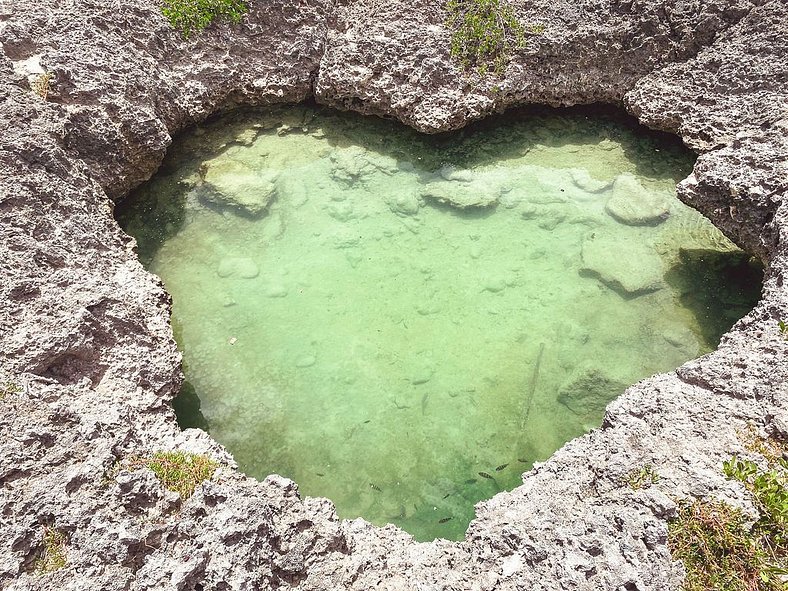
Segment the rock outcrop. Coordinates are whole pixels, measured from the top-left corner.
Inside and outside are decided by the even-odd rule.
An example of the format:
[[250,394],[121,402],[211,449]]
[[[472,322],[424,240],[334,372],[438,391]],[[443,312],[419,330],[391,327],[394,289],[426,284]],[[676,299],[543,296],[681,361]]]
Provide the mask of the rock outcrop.
[[[546,27],[509,65],[502,80],[484,80],[459,70],[448,55],[449,38],[441,3],[430,0],[268,0],[254,3],[240,26],[217,25],[187,41],[168,26],[155,0],[8,0],[0,3],[0,217],[0,585],[7,589],[448,589],[678,589],[683,572],[666,548],[667,524],[680,497],[720,497],[746,504],[742,488],[722,478],[719,464],[733,453],[747,454],[735,432],[749,420],[763,432],[788,438],[788,343],[776,325],[788,316],[788,37],[788,5],[782,0],[521,0],[514,5],[521,20]],[[700,154],[693,173],[679,185],[680,197],[712,219],[729,237],[768,263],[762,301],[724,337],[717,351],[671,372],[637,383],[608,407],[602,428],[567,444],[549,460],[524,475],[524,485],[480,504],[464,542],[416,543],[400,529],[339,520],[328,500],[299,498],[295,484],[274,475],[259,483],[240,474],[228,454],[202,430],[179,431],[170,402],[181,385],[180,360],[169,325],[170,301],[161,284],[138,264],[133,240],[121,232],[112,216],[113,202],[155,172],[174,132],[234,106],[303,101],[310,97],[325,105],[392,117],[428,133],[450,129],[522,102],[567,105],[601,102],[623,105],[649,127],[675,133]],[[172,448],[210,454],[223,467],[188,500],[175,499],[147,472],[112,469],[125,456]],[[43,575],[34,569],[47,525],[66,534],[67,567]],[[648,463],[662,476],[656,487],[635,491],[624,485],[626,475]]]

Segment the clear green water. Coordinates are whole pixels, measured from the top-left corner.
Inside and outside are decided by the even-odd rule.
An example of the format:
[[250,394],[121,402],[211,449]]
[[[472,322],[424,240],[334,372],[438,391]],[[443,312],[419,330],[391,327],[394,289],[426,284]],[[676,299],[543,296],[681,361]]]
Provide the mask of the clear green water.
[[[462,537],[478,501],[519,485],[521,474],[572,438],[600,424],[605,405],[630,384],[712,350],[721,334],[754,305],[759,294],[761,273],[704,219],[675,199],[674,184],[691,170],[692,156],[676,144],[605,113],[517,111],[448,136],[426,137],[390,122],[301,107],[235,115],[191,131],[176,142],[159,174],[117,209],[122,226],[138,240],[142,262],[163,279],[174,300],[173,324],[188,382],[176,404],[182,425],[204,427],[231,451],[245,473],[261,478],[273,472],[295,479],[304,494],[330,497],[343,517],[361,516],[377,524],[396,523],[420,540]],[[445,200],[492,204],[462,208]]]

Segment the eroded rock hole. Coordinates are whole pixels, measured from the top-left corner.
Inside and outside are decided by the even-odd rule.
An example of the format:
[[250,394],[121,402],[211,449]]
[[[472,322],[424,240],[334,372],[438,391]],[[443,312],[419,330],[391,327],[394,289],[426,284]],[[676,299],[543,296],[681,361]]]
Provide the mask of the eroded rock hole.
[[645,132],[620,116],[590,111],[519,111],[452,134],[428,138],[393,123],[304,107],[258,113],[239,113],[188,132],[175,145],[158,175],[117,210],[122,226],[138,240],[142,263],[162,277],[174,299],[173,322],[188,382],[176,405],[182,425],[203,427],[232,451],[244,472],[261,478],[273,472],[295,479],[304,494],[330,497],[342,517],[361,516],[378,524],[393,522],[420,539],[462,537],[478,501],[519,485],[521,473],[571,439],[600,424],[605,405],[636,380],[668,370],[715,347],[722,333],[757,302],[762,272],[704,218],[675,199],[674,184],[689,173],[694,158],[675,141]]

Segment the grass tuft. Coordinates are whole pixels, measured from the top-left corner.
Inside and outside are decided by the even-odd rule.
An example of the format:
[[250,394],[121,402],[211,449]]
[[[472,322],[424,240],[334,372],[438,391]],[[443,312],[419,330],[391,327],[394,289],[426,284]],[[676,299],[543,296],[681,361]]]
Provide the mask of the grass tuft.
[[0,400],[2,400],[9,396],[23,392],[23,388],[16,383],[12,381],[6,381],[0,385]]
[[768,556],[748,527],[747,521],[740,511],[722,502],[706,501],[696,501],[680,507],[678,518],[669,525],[669,546],[674,558],[682,560],[686,570],[686,578],[683,587],[684,591],[784,591],[784,587],[774,575]]
[[35,562],[34,567],[37,572],[42,574],[56,571],[66,566],[66,547],[68,540],[66,534],[52,527],[45,527],[43,538],[43,550],[41,555]]
[[660,480],[660,476],[651,465],[647,464],[639,469],[636,469],[630,472],[626,477],[625,482],[632,490],[637,490],[649,488]]
[[37,95],[44,100],[47,100],[51,87],[51,83],[54,75],[50,72],[44,72],[34,78],[31,83],[31,90]]
[[735,457],[723,463],[723,472],[728,478],[742,483],[751,496],[758,515],[754,522],[726,503],[697,501],[680,506],[679,517],[669,525],[669,545],[674,558],[683,560],[687,573],[684,591],[785,591],[788,587],[788,463],[783,446],[775,440],[761,438],[752,425],[747,430],[739,433],[745,448],[764,457],[764,466]]
[[783,456],[786,450],[782,444],[773,438],[765,438],[760,435],[756,426],[752,423],[748,423],[746,428],[737,430],[736,432],[739,439],[747,451],[761,455],[771,464],[778,462]]
[[193,494],[196,487],[202,482],[211,478],[218,467],[218,463],[206,456],[176,451],[169,451],[165,452],[158,452],[147,458],[135,458],[129,462],[129,468],[134,469],[145,467],[151,469],[166,488],[177,493],[185,500]]

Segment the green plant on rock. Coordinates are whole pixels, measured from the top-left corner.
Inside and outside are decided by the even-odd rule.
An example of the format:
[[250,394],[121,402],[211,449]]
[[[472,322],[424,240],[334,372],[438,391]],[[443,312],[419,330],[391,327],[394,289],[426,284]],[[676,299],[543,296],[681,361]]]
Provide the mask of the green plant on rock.
[[723,463],[722,470],[727,478],[741,482],[751,495],[758,515],[754,521],[726,503],[715,501],[698,501],[680,506],[679,517],[669,525],[669,544],[673,557],[683,561],[687,572],[684,591],[775,591],[788,589],[788,462],[784,457],[785,449],[777,440],[760,437],[752,424],[738,434],[746,449],[763,457],[765,468],[752,461],[733,457]]
[[778,327],[780,331],[780,332],[784,337],[788,338],[788,323],[787,325],[785,321],[779,319],[778,323]]
[[475,67],[481,76],[487,74],[491,69],[497,74],[502,73],[510,57],[512,52],[525,46],[527,33],[538,34],[544,30],[542,26],[532,26],[527,29],[516,17],[511,7],[506,0],[447,0],[446,7],[449,15],[447,25],[452,32],[451,45],[451,55],[461,63],[464,68]]
[[8,381],[0,384],[0,401],[11,395],[21,393],[24,389],[16,383],[12,381]]
[[40,573],[46,573],[58,570],[66,566],[66,547],[68,540],[66,534],[52,527],[45,527],[43,538],[43,549],[41,554],[34,564],[35,570]]
[[198,484],[211,478],[218,467],[218,463],[206,456],[176,451],[158,452],[147,458],[135,458],[129,461],[129,468],[134,469],[146,467],[152,470],[166,488],[179,494],[184,500],[190,497]]
[[788,460],[781,457],[775,461],[770,461],[767,469],[762,469],[755,462],[734,457],[723,463],[723,471],[728,478],[742,482],[751,494],[760,516],[753,527],[754,532],[761,537],[763,544],[776,562],[784,561],[784,568],[788,566],[785,562],[788,557]]
[[684,562],[686,577],[683,587],[684,591],[784,591],[785,587],[781,581],[769,554],[751,530],[745,516],[738,510],[722,502],[704,501],[680,505],[678,517],[669,526],[669,547],[673,557]]
[[778,441],[772,438],[761,436],[755,424],[750,421],[745,428],[736,430],[737,436],[745,448],[750,452],[761,455],[770,465],[780,461],[786,450]]
[[33,92],[44,100],[47,100],[47,98],[51,89],[51,83],[54,75],[50,72],[44,72],[34,77],[30,84],[31,88]]
[[162,13],[169,21],[173,28],[180,30],[185,38],[189,38],[192,34],[201,32],[217,19],[224,19],[234,23],[240,22],[244,14],[249,10],[245,0],[164,0],[165,4],[162,8]]
[[627,485],[633,490],[638,490],[648,488],[659,481],[660,476],[652,466],[647,464],[639,469],[631,471],[627,476],[625,480]]

